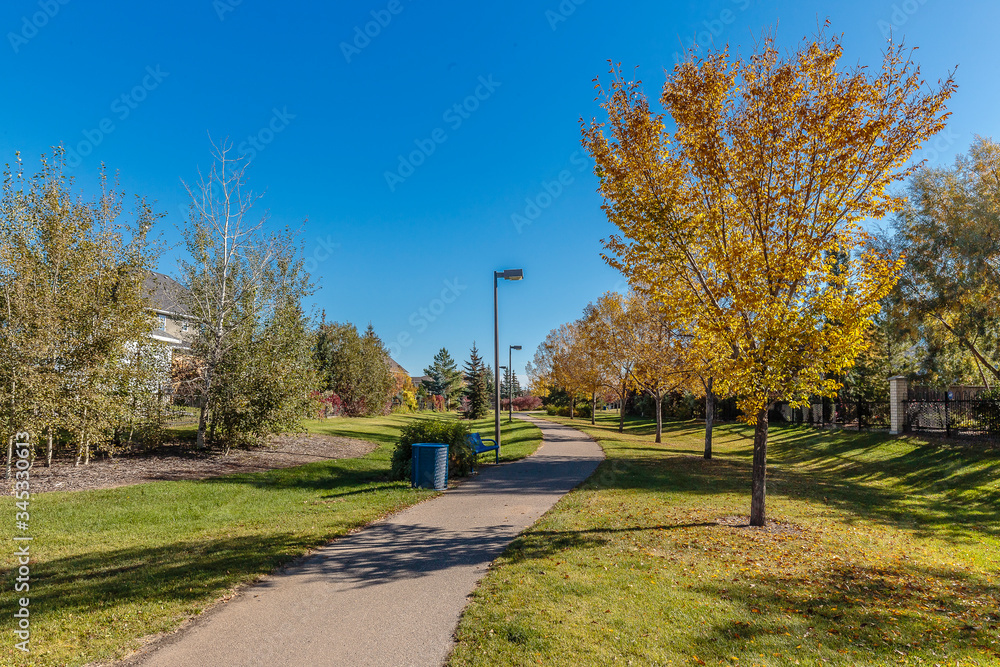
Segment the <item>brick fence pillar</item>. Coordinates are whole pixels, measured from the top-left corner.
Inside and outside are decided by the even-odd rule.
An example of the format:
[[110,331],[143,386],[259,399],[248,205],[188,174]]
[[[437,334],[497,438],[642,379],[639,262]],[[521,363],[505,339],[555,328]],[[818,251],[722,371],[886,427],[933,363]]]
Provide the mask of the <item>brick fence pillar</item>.
[[906,407],[905,402],[908,398],[908,379],[904,376],[894,376],[889,378],[891,418],[890,419],[890,434],[896,435],[903,432],[905,424],[905,415]]

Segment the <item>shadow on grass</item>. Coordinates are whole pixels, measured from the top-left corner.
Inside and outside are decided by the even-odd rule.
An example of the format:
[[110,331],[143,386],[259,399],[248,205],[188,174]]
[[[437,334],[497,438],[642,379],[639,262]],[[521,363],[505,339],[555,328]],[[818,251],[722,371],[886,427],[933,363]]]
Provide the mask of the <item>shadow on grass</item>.
[[[851,515],[909,531],[919,536],[934,536],[956,542],[969,542],[981,535],[1000,536],[1000,455],[999,451],[944,446],[894,438],[882,433],[861,433],[788,425],[772,425],[769,441],[768,495],[811,501],[844,511],[850,524]],[[588,488],[681,492],[702,496],[729,492],[749,495],[752,454],[752,428],[730,423],[716,429],[716,443],[726,445],[717,449],[715,459],[704,460],[698,451],[671,444],[671,438],[679,439],[699,430],[694,423],[687,422],[664,426],[664,445],[617,441],[608,423],[595,435],[604,440],[610,457],[587,483]]]
[[[42,621],[51,612],[64,617],[68,613],[84,615],[104,611],[112,613],[116,607],[174,603],[204,604],[206,597],[219,595],[241,581],[270,572],[316,544],[316,537],[276,532],[261,535],[181,541],[157,546],[111,549],[44,561],[33,566],[32,577],[44,583],[33,596],[32,618]],[[11,625],[9,616],[0,621],[0,628]]]
[[776,647],[788,644],[782,637],[786,632],[801,638],[803,644],[813,644],[807,652],[813,654],[818,646],[838,663],[838,653],[861,650],[868,659],[887,656],[894,660],[904,653],[915,653],[937,658],[946,653],[972,654],[982,648],[998,654],[990,642],[996,637],[1000,615],[995,608],[1000,586],[970,577],[969,573],[956,569],[919,567],[909,564],[904,568],[845,564],[786,577],[763,577],[697,584],[692,589],[712,601],[721,599],[737,609],[726,614],[730,620],[714,624],[694,642],[692,649],[705,657],[734,649],[733,645],[754,641],[754,650],[767,650],[768,637],[773,635]]

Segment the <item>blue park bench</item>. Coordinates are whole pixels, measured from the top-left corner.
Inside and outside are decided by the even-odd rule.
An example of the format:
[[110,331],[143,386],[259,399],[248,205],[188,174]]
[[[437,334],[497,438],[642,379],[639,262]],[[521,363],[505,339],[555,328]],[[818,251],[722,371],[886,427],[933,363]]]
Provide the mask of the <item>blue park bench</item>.
[[[479,433],[473,433],[468,436],[469,443],[474,453],[474,460],[482,453],[490,451],[495,451],[495,462],[499,464],[499,446],[494,439],[482,438]],[[485,442],[493,443],[491,445],[486,445]]]

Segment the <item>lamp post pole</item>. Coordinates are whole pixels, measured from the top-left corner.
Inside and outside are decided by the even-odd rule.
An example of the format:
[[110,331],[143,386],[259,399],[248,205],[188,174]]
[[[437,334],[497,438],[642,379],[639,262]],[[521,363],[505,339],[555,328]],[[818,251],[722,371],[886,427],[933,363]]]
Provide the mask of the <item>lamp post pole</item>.
[[499,381],[499,337],[498,314],[498,284],[497,279],[503,273],[494,271],[494,360],[494,368],[496,371],[494,380],[495,390],[495,431],[494,438],[499,449],[500,443],[500,404]]
[[495,438],[497,446],[501,445],[500,430],[500,412],[501,408],[499,372],[499,335],[498,312],[498,277],[507,280],[523,280],[523,269],[508,269],[503,271],[494,271],[494,350],[495,388],[494,394],[495,406]]
[[513,391],[512,386],[514,374],[512,368],[512,350],[515,349],[522,350],[522,345],[509,345],[508,379],[509,418],[507,423],[512,424],[512,393]]

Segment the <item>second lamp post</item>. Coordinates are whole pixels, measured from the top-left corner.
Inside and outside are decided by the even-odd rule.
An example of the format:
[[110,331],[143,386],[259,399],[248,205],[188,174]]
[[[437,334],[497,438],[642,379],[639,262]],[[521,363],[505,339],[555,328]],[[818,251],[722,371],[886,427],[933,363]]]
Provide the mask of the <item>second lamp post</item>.
[[500,432],[500,420],[501,402],[500,398],[499,349],[498,301],[498,279],[511,280],[523,280],[523,269],[508,269],[503,271],[494,271],[494,367],[497,371],[495,375],[495,411],[495,438],[497,446],[501,445]]

